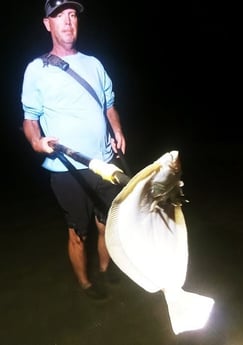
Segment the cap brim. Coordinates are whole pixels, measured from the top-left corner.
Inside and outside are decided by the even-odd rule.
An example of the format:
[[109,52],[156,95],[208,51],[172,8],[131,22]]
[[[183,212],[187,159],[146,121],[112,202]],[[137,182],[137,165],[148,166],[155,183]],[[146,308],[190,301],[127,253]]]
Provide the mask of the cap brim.
[[64,10],[65,9],[71,8],[76,10],[79,14],[80,13],[84,11],[84,8],[82,4],[75,2],[71,2],[65,3],[60,5],[55,8],[48,8],[46,11],[46,17],[50,17],[48,16],[54,17],[60,12]]

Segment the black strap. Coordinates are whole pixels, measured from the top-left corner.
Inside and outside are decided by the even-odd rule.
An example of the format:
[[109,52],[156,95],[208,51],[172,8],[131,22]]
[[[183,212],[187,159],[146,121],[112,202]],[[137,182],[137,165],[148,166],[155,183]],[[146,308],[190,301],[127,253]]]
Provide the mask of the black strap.
[[68,63],[57,56],[52,54],[45,54],[41,56],[41,57],[43,61],[43,65],[44,67],[50,65],[56,66],[60,68],[64,71],[65,71],[80,83],[94,98],[100,106],[102,109],[103,107],[103,106],[95,91],[89,83],[71,68]]

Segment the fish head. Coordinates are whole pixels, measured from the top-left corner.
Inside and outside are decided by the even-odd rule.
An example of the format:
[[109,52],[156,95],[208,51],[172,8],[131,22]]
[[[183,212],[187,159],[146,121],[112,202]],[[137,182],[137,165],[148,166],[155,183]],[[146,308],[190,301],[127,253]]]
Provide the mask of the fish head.
[[149,182],[150,183],[149,190],[149,196],[151,203],[151,210],[161,207],[169,203],[175,206],[181,205],[184,200],[184,195],[181,187],[185,184],[181,180],[182,171],[181,168],[181,164],[179,156],[179,152],[174,150],[166,153],[157,160],[158,168]]

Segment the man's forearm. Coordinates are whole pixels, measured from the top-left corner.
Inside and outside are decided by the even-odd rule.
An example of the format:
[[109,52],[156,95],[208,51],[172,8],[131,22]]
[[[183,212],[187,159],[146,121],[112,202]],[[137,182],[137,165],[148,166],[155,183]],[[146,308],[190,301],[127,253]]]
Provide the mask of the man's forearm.
[[119,115],[117,111],[114,107],[112,107],[107,110],[107,116],[114,133],[118,132],[123,133]]
[[39,151],[38,146],[39,146],[38,144],[41,138],[41,130],[39,124],[39,122],[35,120],[26,120],[26,118],[23,122],[23,129],[25,136],[31,145],[34,150],[38,152]]

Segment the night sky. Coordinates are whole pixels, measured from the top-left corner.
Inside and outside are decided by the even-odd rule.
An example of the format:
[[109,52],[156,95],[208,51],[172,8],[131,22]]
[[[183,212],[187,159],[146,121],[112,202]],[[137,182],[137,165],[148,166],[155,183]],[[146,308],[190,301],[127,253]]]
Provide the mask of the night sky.
[[[211,147],[216,150],[219,143],[230,144],[240,142],[240,131],[237,114],[234,109],[235,103],[235,83],[234,33],[231,23],[231,10],[219,1],[167,2],[151,2],[147,3],[126,1],[120,2],[106,0],[102,1],[84,1],[85,11],[81,16],[79,37],[77,49],[99,58],[112,78],[116,95],[116,104],[121,116],[128,144],[127,155],[129,162],[136,170],[141,168],[166,150],[175,148],[181,150],[183,155],[190,157],[193,150]],[[42,23],[43,9],[43,2],[14,1],[10,2],[15,11],[7,10],[2,57],[2,92],[3,109],[1,117],[3,160],[11,186],[20,174],[22,179],[27,175],[28,180],[32,168],[39,167],[40,157],[33,153],[20,130],[23,115],[20,100],[23,74],[25,67],[30,60],[50,50],[51,40]]]

